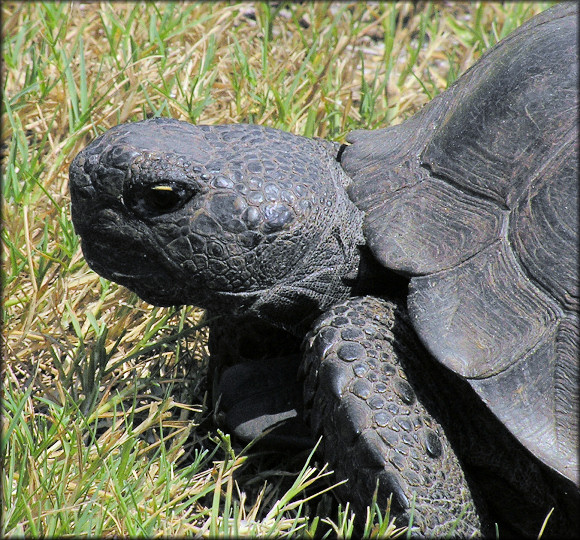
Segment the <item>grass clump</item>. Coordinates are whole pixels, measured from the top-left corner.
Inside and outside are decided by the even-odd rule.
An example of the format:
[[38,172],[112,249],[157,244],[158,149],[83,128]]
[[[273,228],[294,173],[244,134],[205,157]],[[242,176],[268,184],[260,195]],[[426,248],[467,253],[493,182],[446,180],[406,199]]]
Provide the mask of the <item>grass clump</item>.
[[[296,133],[340,140],[352,129],[381,127],[402,121],[445,88],[487,48],[548,4],[314,3],[101,3],[3,2],[2,7],[3,43],[2,162],[2,269],[4,346],[2,440],[2,536],[198,535],[205,536],[262,535],[353,536],[353,522],[348,507],[337,511],[323,479],[329,473],[305,454],[288,457],[232,448],[228,437],[213,429],[206,399],[207,336],[202,312],[194,308],[154,309],[124,289],[95,275],[86,265],[70,220],[67,170],[72,158],[89,140],[118,123],[162,115],[199,123],[248,122],[269,125]],[[384,509],[371,511],[364,532],[369,536],[397,534]]]

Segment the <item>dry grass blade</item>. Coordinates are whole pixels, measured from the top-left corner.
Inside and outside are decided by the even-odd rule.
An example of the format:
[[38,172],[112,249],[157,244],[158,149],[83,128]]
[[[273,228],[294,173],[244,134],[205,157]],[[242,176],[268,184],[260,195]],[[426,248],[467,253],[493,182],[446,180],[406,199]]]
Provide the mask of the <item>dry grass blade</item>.
[[[210,416],[205,403],[206,338],[202,312],[194,308],[154,309],[127,291],[100,278],[86,267],[70,220],[67,172],[72,157],[92,138],[117,123],[161,115],[202,123],[247,122],[265,124],[297,133],[340,140],[351,129],[399,123],[444,88],[488,46],[547,5],[543,4],[365,3],[245,3],[3,2],[2,215],[2,266],[4,346],[2,536],[103,535],[319,535],[332,530],[328,520],[337,519],[332,497],[325,493],[324,468],[302,468],[308,456],[295,457],[274,468],[260,453],[240,458],[227,439],[199,426]],[[339,531],[352,534],[348,515],[341,512]],[[394,534],[387,521],[377,534]]]

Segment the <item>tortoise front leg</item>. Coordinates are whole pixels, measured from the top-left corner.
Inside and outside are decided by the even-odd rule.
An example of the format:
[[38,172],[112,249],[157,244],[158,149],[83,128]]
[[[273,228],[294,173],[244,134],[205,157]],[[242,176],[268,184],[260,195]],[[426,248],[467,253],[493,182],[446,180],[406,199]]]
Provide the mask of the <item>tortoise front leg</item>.
[[482,532],[482,506],[474,497],[455,452],[444,432],[441,422],[443,415],[430,390],[442,381],[429,381],[429,377],[435,377],[429,364],[433,361],[419,344],[407,320],[404,309],[393,302],[373,297],[350,298],[336,306],[316,321],[304,342],[305,406],[314,434],[323,436],[323,454],[340,479],[348,478],[348,483],[341,486],[343,499],[350,501],[360,514],[370,502],[378,482],[378,503],[383,510],[392,494],[392,511],[399,516],[398,525],[408,525],[411,508],[414,504],[413,523],[422,534],[437,535],[454,530],[456,534],[464,536]]

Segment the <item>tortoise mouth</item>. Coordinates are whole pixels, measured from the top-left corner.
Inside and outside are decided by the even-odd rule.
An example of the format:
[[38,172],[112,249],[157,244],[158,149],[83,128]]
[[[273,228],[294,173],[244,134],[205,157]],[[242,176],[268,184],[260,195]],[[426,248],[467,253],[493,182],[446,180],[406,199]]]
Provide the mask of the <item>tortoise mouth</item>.
[[84,256],[89,266],[98,274],[125,287],[134,292],[145,301],[153,305],[164,307],[182,305],[186,302],[176,286],[178,280],[175,268],[161,256],[144,251],[143,247],[123,239],[108,238],[99,240],[82,238],[82,248]]

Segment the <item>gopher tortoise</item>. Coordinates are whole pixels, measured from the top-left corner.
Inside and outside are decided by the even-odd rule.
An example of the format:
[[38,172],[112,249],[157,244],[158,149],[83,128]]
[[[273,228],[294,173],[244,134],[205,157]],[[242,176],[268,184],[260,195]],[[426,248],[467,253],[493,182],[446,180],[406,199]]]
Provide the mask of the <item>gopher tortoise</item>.
[[533,18],[491,49],[452,86],[402,124],[378,130],[352,132],[343,144],[311,139],[256,125],[197,126],[164,117],[119,125],[102,134],[77,155],[70,167],[72,217],[86,260],[96,272],[129,288],[149,303],[161,306],[191,304],[208,309],[216,416],[245,441],[265,433],[264,441],[306,444],[322,435],[321,452],[339,478],[348,479],[337,491],[361,513],[374,497],[383,509],[391,497],[391,510],[404,525],[410,517],[419,534],[487,534],[499,522],[501,531],[536,535],[553,507],[544,536],[577,533],[578,477],[578,87],[577,6],[562,3]]

